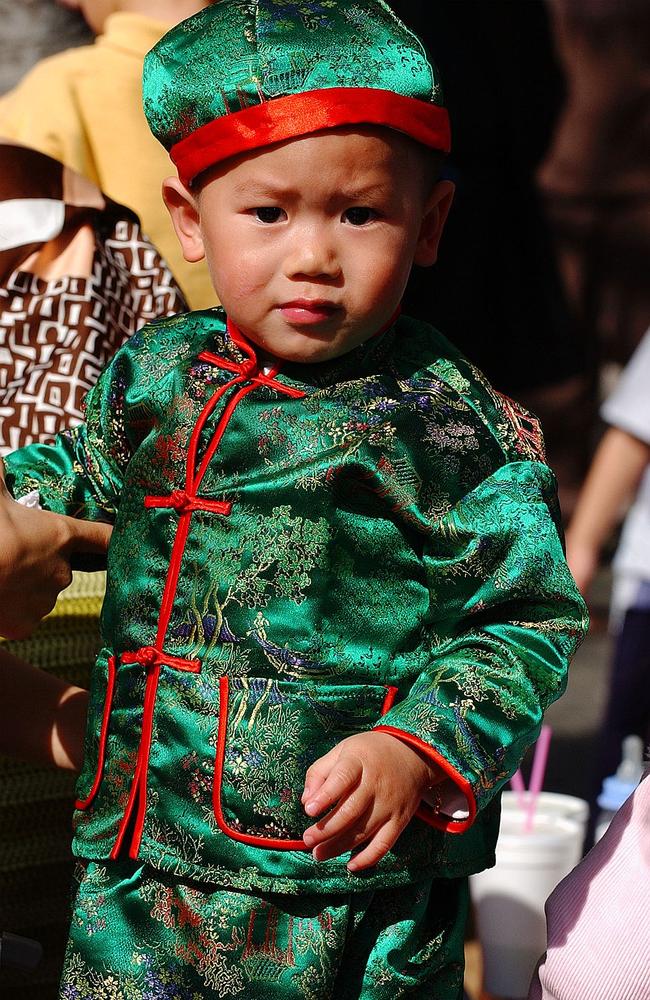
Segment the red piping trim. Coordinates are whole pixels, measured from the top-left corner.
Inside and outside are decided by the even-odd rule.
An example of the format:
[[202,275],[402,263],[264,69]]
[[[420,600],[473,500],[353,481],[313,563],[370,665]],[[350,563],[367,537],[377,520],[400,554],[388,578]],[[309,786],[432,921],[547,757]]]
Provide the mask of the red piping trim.
[[391,686],[387,688],[387,693],[382,706],[381,713],[382,717],[391,709],[393,705],[399,689],[395,686]]
[[[201,660],[191,660],[170,656],[155,647],[143,647],[135,652],[122,654],[121,659],[124,664],[139,663],[149,670],[146,682],[143,710],[142,733],[128,802],[118,828],[116,839],[110,854],[111,859],[115,860],[119,855],[130,818],[139,792],[138,811],[134,828],[134,837],[129,853],[130,857],[137,858],[144,822],[148,761],[151,742],[151,734],[157,687],[161,665],[165,665],[184,672],[199,673],[201,668]],[[147,767],[143,766],[146,759]]]
[[97,768],[92,786],[88,795],[85,799],[76,799],[75,808],[81,810],[87,809],[97,794],[102,779],[105,760],[105,752],[114,691],[116,673],[115,656],[110,656],[107,661],[108,675],[99,743]]
[[187,512],[180,515],[170,558],[169,568],[162,599],[156,641],[156,647],[162,648],[173,606],[182,559],[191,521],[191,513]]
[[170,154],[182,182],[187,185],[202,171],[232,156],[324,130],[349,125],[375,125],[397,129],[428,147],[448,152],[451,146],[449,119],[446,109],[422,99],[401,95],[387,89],[354,87],[332,87],[279,97],[218,118],[200,127],[171,147]]
[[151,683],[155,670],[147,674],[143,712],[142,731],[130,793],[125,810],[119,825],[115,842],[109,857],[113,860],[118,858],[126,832],[140,788],[141,776],[143,763],[142,750],[144,734],[144,724],[147,706],[150,696]]
[[416,815],[429,824],[445,832],[454,833],[461,833],[470,828],[476,817],[477,809],[475,797],[471,785],[436,749],[410,733],[391,726],[375,726],[373,731],[389,733],[404,742],[411,745],[430,758],[454,783],[462,792],[468,801],[469,815],[466,820],[443,819],[440,815],[435,813],[432,807],[424,804],[418,809]]
[[244,380],[244,376],[240,375],[221,386],[213,395],[201,412],[190,437],[186,467],[185,489],[188,494],[195,494],[198,486],[194,478],[194,472],[199,439],[204,426],[212,411],[225,392],[234,385]]
[[222,676],[219,681],[219,711],[218,732],[215,762],[213,792],[213,807],[218,826],[221,831],[232,839],[253,846],[270,849],[310,851],[302,839],[297,840],[272,838],[265,838],[239,832],[228,825],[223,812],[221,797],[228,718],[229,696],[229,680],[228,676]]
[[[270,849],[310,851],[302,839],[297,840],[264,837],[242,833],[229,826],[224,816],[221,799],[229,706],[229,677],[224,675],[219,679],[219,711],[218,730],[214,772],[213,797],[213,808],[219,829],[232,839],[252,846]],[[397,687],[390,686],[387,691],[381,710],[382,716],[391,708],[398,691]]]
[[[238,402],[260,384],[272,384],[274,388],[294,396],[303,396],[301,392],[274,382],[275,367],[267,377],[257,372],[257,359],[253,348],[234,325],[229,323],[228,330],[232,340],[247,357],[247,361],[238,366],[205,352],[198,355],[239,373],[214,393],[201,412],[190,436],[186,466],[184,490],[173,490],[169,496],[146,496],[144,502],[146,508],[171,508],[178,512],[179,520],[170,558],[159,614],[155,646],[144,647],[134,653],[125,653],[122,658],[124,663],[141,662],[148,670],[143,709],[142,730],[132,784],[126,808],[119,825],[117,837],[110,856],[114,859],[118,856],[136,801],[137,807],[129,856],[137,859],[145,821],[148,773],[156,695],[161,665],[168,665],[175,669],[198,673],[201,667],[200,661],[168,656],[162,650],[177,591],[177,585],[193,511],[205,510],[228,516],[232,509],[232,503],[197,497],[196,493]],[[250,383],[239,388],[227,403],[197,472],[194,473],[200,435],[215,406],[229,388],[245,381]]]
[[137,858],[143,830],[146,810],[146,799],[150,752],[152,739],[153,719],[155,707],[157,689],[161,667],[158,665],[153,668],[147,679],[143,712],[142,737],[138,753],[138,762],[139,770],[138,779],[135,784],[139,785],[139,794],[137,800],[137,810],[134,822],[133,836],[129,852],[131,858]]
[[226,405],[218,423],[216,430],[204,455],[194,482],[195,488],[198,489],[210,463],[219,445],[234,410],[243,397],[258,387],[253,381],[251,384],[241,387],[231,398]]

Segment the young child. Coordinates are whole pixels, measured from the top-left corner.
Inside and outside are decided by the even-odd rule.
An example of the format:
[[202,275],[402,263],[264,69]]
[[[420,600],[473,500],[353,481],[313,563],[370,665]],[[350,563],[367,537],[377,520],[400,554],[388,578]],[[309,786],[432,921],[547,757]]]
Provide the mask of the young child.
[[113,521],[102,641],[92,685],[73,848],[82,862],[61,996],[303,998],[461,997],[467,875],[493,863],[501,788],[538,732],[543,710],[564,688],[567,662],[585,629],[584,610],[563,558],[553,477],[544,463],[538,424],[496,393],[437,331],[397,315],[411,265],[434,263],[452,191],[436,172],[450,137],[437,76],[422,47],[382,0],[288,3],[224,0],[173,29],[145,60],[144,102],[153,131],[170,150],[180,176],[165,183],[165,196],[187,259],[207,258],[220,308],[148,326],[122,349],[88,397],[86,424],[60,436],[55,445],[29,447],[7,457],[7,484],[15,498],[35,489],[50,511]]
[[140,216],[144,231],[165,258],[193,308],[202,308],[215,303],[207,269],[203,266],[190,267],[183,258],[160,197],[160,187],[169,170],[167,155],[151,137],[141,106],[142,63],[146,53],[172,25],[208,5],[211,0],[62,0],[64,6],[80,11],[98,37],[94,43],[62,51],[38,63],[11,92],[0,98],[0,136],[28,145],[56,159],[90,179],[112,199],[133,209]]

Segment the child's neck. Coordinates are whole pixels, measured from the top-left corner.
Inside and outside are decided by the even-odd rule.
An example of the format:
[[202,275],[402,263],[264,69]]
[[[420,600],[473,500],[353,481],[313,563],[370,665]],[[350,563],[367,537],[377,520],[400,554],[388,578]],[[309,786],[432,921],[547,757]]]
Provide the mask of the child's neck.
[[178,23],[208,6],[210,4],[201,0],[122,0],[114,6],[118,12],[141,14],[150,17],[155,20],[172,25]]

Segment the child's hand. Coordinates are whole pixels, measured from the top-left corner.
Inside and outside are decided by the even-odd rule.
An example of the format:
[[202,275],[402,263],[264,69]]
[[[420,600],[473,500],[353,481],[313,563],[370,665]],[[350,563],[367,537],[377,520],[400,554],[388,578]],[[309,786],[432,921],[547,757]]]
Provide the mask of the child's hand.
[[350,859],[347,870],[356,871],[375,865],[393,845],[416,811],[426,790],[443,779],[444,775],[437,767],[397,738],[385,733],[370,732],[352,736],[344,740],[312,765],[307,772],[302,800],[306,813],[313,818],[331,809],[325,816],[305,831],[304,840],[317,861],[328,860],[364,844],[365,848]]

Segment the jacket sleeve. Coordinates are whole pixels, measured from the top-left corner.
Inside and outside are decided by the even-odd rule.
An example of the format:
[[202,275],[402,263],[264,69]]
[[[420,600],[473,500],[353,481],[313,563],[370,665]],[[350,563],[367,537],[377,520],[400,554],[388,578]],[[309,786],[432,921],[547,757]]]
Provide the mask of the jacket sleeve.
[[33,444],[12,453],[5,458],[6,484],[14,498],[18,499],[34,491],[38,491],[40,505],[47,510],[89,520],[113,522],[123,484],[124,472],[132,454],[132,447],[127,432],[125,393],[131,377],[128,351],[123,348],[115,356],[86,397],[86,422],[59,434],[52,445]]
[[424,625],[421,652],[422,670],[404,697],[381,719],[378,730],[389,732],[423,752],[436,762],[467,802],[464,819],[455,819],[424,805],[420,817],[449,832],[463,832],[518,767],[529,745],[537,738],[545,708],[565,690],[569,660],[586,632],[587,614],[564,559],[554,478],[547,466],[534,460],[505,464],[476,487],[431,527],[424,555],[431,599],[428,618]]

